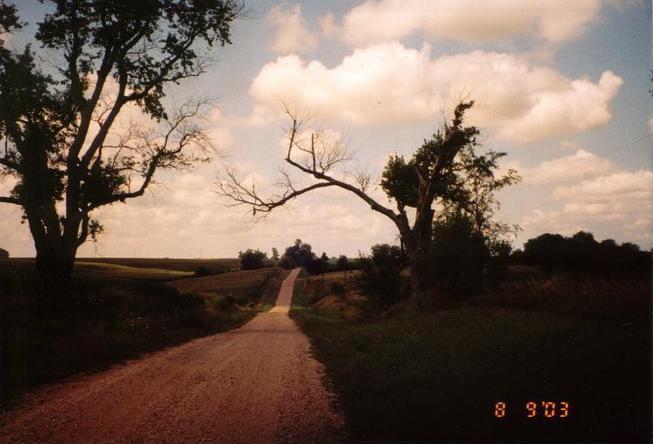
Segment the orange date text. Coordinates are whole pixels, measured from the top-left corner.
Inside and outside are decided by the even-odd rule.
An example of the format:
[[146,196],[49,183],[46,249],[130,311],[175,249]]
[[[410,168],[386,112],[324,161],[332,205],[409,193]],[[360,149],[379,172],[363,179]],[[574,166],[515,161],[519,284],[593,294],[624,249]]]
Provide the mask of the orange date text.
[[515,415],[524,416],[529,419],[540,418],[552,419],[553,418],[565,418],[569,417],[571,408],[570,403],[566,401],[528,401],[524,404],[511,409],[506,401],[497,401],[494,405],[494,416],[499,419],[505,418],[511,413]]

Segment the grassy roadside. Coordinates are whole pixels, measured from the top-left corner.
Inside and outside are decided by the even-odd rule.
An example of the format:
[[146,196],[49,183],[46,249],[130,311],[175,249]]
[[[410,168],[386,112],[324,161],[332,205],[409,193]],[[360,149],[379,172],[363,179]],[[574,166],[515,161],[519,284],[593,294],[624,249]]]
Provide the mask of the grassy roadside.
[[[140,277],[137,268],[103,267],[96,271],[96,267],[85,268],[77,278],[75,288],[79,303],[73,312],[65,315],[40,312],[31,268],[23,264],[13,271],[11,282],[3,284],[0,300],[0,408],[7,408],[23,394],[41,384],[57,381],[80,372],[98,371],[125,360],[137,358],[145,353],[180,344],[192,339],[238,327],[260,312],[269,309],[271,296],[277,294],[285,273],[281,270],[270,269],[248,274],[247,279],[227,273],[215,277],[210,295],[182,291],[171,286],[185,280],[189,286],[194,279],[180,279],[178,273],[170,272],[169,283],[160,281],[161,275],[154,276],[151,270],[145,270]],[[238,298],[225,305],[221,295],[236,294]],[[234,285],[223,286],[225,280]],[[116,275],[107,274],[112,269]]]
[[[309,308],[310,300],[302,281],[297,281],[291,315],[311,339],[315,355],[324,365],[346,415],[350,441],[387,442],[409,441],[432,442],[551,442],[648,441],[650,430],[650,327],[645,323],[628,323],[572,317],[487,306],[454,308],[428,315],[404,314],[381,320],[347,321],[340,313]],[[526,401],[568,401],[573,413],[567,418],[544,418],[541,412],[535,420],[526,418]],[[493,416],[494,403],[501,400],[508,404],[508,415],[500,421]]]

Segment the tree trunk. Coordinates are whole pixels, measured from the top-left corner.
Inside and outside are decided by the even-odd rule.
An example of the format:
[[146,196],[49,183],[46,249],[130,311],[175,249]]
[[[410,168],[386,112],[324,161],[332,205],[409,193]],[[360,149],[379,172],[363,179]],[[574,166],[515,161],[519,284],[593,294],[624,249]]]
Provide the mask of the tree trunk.
[[411,295],[412,307],[421,312],[425,307],[428,295],[427,292],[428,288],[427,273],[424,264],[424,257],[426,250],[423,243],[417,235],[415,238],[404,242],[409,261]]
[[72,275],[75,253],[69,248],[63,248],[45,248],[37,249],[37,254],[36,259],[38,272],[43,285],[43,299],[49,309],[56,311],[68,311],[72,305]]
[[413,302],[413,307],[419,311],[423,311],[426,307],[429,287],[428,278],[428,270],[426,267],[426,257],[432,236],[432,223],[434,215],[434,211],[429,208],[422,215],[419,222],[408,236],[402,237],[402,241],[409,259],[410,278],[411,288],[411,298]]
[[409,255],[410,282],[411,286],[411,296],[414,308],[420,311],[424,309],[427,297],[427,289],[426,276],[424,272],[423,262],[416,252]]
[[[41,294],[43,303],[48,310],[61,311],[68,311],[72,305],[72,273],[78,245],[76,239],[71,236],[64,236],[56,219],[56,213],[53,208],[44,212],[43,207],[26,207],[26,213],[30,228],[33,235],[36,254],[37,271],[43,287]],[[64,224],[72,226],[66,228],[73,229],[74,220],[68,219]]]

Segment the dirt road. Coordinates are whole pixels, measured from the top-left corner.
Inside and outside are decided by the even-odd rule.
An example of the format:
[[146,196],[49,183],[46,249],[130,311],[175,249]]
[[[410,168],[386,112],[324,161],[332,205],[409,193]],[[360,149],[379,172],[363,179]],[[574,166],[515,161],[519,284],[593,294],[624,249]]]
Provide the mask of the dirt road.
[[288,316],[294,283],[299,270],[294,270],[283,282],[276,305],[271,311],[259,315],[239,329],[195,340],[183,345],[155,353],[104,372],[44,388],[27,397],[19,409],[5,413],[1,418],[0,442],[85,443],[241,443],[310,442],[337,438],[343,420],[331,410],[329,405],[330,395],[321,382],[321,365],[310,356],[308,339]]

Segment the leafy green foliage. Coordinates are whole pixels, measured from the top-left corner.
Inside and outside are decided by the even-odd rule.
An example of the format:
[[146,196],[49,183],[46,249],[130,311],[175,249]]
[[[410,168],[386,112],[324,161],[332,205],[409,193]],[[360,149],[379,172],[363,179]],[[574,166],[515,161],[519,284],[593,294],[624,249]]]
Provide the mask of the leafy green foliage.
[[651,252],[640,251],[638,246],[628,242],[618,245],[611,238],[598,243],[590,232],[580,231],[570,237],[565,237],[559,234],[546,233],[525,242],[524,251],[514,254],[512,258],[514,262],[539,266],[546,270],[568,271],[575,272],[588,272],[604,274],[650,273],[651,267]]
[[417,191],[418,177],[414,166],[410,162],[406,162],[403,156],[394,154],[390,156],[382,174],[381,186],[388,196],[405,206],[415,207],[417,204]]
[[474,226],[471,220],[463,216],[459,215],[443,219],[436,220],[433,227],[433,237],[427,259],[429,270],[429,278],[433,284],[446,290],[449,297],[456,298],[468,296],[483,284],[484,279],[483,272],[490,259],[490,252],[483,235]]
[[319,258],[312,259],[305,267],[307,272],[311,274],[316,275],[324,273],[329,271],[330,266],[328,257],[324,251]]
[[[395,201],[399,213],[390,217],[399,229],[402,242],[410,259],[411,290],[419,306],[423,306],[429,285],[435,281],[459,293],[463,282],[469,283],[469,275],[481,275],[486,250],[496,256],[504,256],[508,243],[506,237],[519,228],[495,220],[495,215],[500,206],[494,192],[520,181],[516,171],[510,170],[501,177],[495,176],[499,161],[506,153],[492,151],[480,152],[478,140],[479,131],[475,126],[463,126],[464,113],[473,106],[474,101],[460,102],[456,107],[453,118],[422,144],[408,161],[402,156],[394,155],[389,158],[382,175],[381,187],[389,198]],[[412,227],[405,207],[415,208]],[[439,274],[434,278],[431,273],[436,267]],[[454,264],[458,264],[464,268],[456,272]],[[432,232],[434,219],[436,223],[437,234]],[[436,242],[430,242],[434,234],[438,238]]]
[[[0,196],[0,202],[21,205],[35,243],[41,277],[50,278],[56,286],[69,287],[74,258],[79,247],[90,236],[94,241],[104,228],[91,214],[99,207],[141,196],[150,184],[157,169],[181,168],[206,159],[208,142],[196,120],[201,104],[185,104],[172,113],[163,104],[167,86],[204,73],[209,63],[208,48],[230,43],[230,27],[243,8],[236,0],[176,0],[110,1],[52,0],[52,10],[37,24],[38,30],[34,37],[40,44],[42,53],[28,45],[19,53],[0,45],[0,138],[4,140],[4,148],[0,154],[0,177],[10,175],[16,179],[16,185],[8,196]],[[132,124],[124,134],[117,134],[113,125],[129,103],[151,118],[151,129]],[[0,33],[11,32],[22,27],[16,8],[0,1]],[[56,204],[65,200],[65,207]]]
[[350,269],[351,267],[349,260],[346,255],[340,255],[337,260],[336,266],[338,271],[346,271]]
[[317,259],[317,256],[313,253],[311,245],[303,242],[298,238],[293,245],[286,248],[284,253],[281,259],[280,264],[283,268],[306,267],[313,261]]
[[473,101],[460,103],[456,108],[451,124],[445,126],[443,130],[438,131],[418,148],[409,161],[405,160],[403,156],[395,155],[390,157],[383,172],[381,184],[382,188],[388,197],[395,200],[400,208],[407,206],[412,207],[422,204],[429,206],[437,198],[447,200],[457,198],[455,185],[459,182],[458,171],[462,168],[467,168],[471,167],[465,157],[458,154],[465,150],[469,155],[474,155],[474,148],[477,144],[478,129],[474,126],[462,127],[464,113],[473,106]]
[[253,270],[263,268],[265,264],[267,257],[266,253],[259,250],[247,249],[248,250],[239,252],[239,257],[241,264],[241,270]]
[[398,301],[407,295],[407,289],[404,281],[401,276],[401,271],[407,264],[407,259],[405,255],[399,247],[386,244],[378,244],[371,247],[371,257],[360,257],[361,264],[360,273],[357,278],[359,286],[362,292],[368,296],[370,303],[372,307],[386,307]]
[[507,241],[506,237],[517,232],[520,228],[516,225],[512,226],[500,221],[495,220],[496,212],[501,208],[495,193],[508,186],[518,183],[521,179],[516,170],[509,169],[504,176],[497,177],[495,174],[499,167],[498,161],[507,154],[501,152],[489,151],[480,155],[468,146],[460,151],[460,170],[455,179],[450,185],[451,194],[452,198],[441,200],[442,210],[437,218],[441,221],[450,218],[466,217],[473,223],[474,229],[486,239],[486,243],[492,254],[498,256],[502,254],[506,247]]

